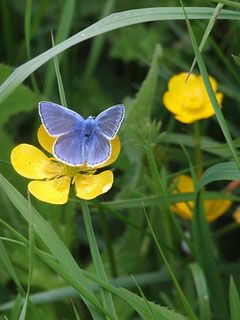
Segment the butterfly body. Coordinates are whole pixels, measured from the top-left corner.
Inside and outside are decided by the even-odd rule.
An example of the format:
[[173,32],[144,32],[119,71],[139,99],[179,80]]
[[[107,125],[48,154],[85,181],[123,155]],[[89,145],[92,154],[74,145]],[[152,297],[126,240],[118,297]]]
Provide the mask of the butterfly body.
[[71,110],[56,104],[49,102],[39,102],[39,112],[43,125],[49,134],[57,138],[53,146],[53,155],[62,162],[72,166],[80,166],[85,164],[90,167],[95,167],[105,162],[111,156],[111,145],[110,141],[115,138],[124,117],[125,109],[123,105],[116,105],[102,112],[95,119],[91,116],[85,119],[82,116]]

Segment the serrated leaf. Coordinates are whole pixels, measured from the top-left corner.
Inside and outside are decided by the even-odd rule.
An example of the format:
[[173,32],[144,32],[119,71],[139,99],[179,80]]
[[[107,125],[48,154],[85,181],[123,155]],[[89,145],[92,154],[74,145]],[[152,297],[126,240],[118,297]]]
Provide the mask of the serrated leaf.
[[240,54],[236,55],[232,55],[233,59],[234,60],[236,64],[240,66]]
[[135,99],[128,104],[126,119],[125,124],[123,128],[124,135],[127,142],[126,147],[129,158],[132,162],[139,162],[141,159],[142,151],[137,147],[135,142],[132,141],[136,139],[137,132],[141,131],[144,125],[149,122],[153,106],[155,92],[157,84],[158,72],[159,65],[160,47],[156,46],[151,66],[145,79],[142,84],[140,89],[137,94]]

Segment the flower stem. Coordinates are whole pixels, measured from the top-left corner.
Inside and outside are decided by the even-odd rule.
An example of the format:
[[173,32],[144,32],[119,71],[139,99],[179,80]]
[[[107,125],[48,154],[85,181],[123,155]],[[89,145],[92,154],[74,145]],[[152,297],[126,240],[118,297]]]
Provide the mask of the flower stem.
[[102,207],[99,207],[100,219],[101,228],[103,233],[104,239],[105,245],[106,243],[106,249],[110,266],[111,276],[114,278],[118,277],[117,276],[117,268],[114,253],[112,246],[111,236],[108,223],[106,217],[105,213]]
[[193,125],[194,145],[195,149],[195,155],[196,173],[197,177],[200,181],[202,174],[203,170],[202,165],[202,159],[201,142],[201,134],[200,125],[198,121],[195,121]]
[[[87,202],[85,200],[81,200],[81,205],[83,217],[89,245],[94,266],[98,277],[105,282],[108,282],[108,280],[104,267],[102,259],[100,254],[95,236],[93,229],[90,213]],[[112,315],[112,319],[117,319],[117,317],[116,313],[111,294],[110,292],[104,289],[100,289],[103,305],[106,310]]]
[[[154,187],[156,195],[160,195],[163,199],[162,216],[162,222],[164,237],[166,245],[170,248],[172,248],[173,244],[171,233],[171,228],[170,213],[169,208],[170,208],[168,199],[163,181],[160,176],[159,173],[156,162],[154,157],[153,148],[151,145],[147,153],[148,161],[153,181],[154,181]],[[173,258],[172,254],[169,254],[169,258]]]

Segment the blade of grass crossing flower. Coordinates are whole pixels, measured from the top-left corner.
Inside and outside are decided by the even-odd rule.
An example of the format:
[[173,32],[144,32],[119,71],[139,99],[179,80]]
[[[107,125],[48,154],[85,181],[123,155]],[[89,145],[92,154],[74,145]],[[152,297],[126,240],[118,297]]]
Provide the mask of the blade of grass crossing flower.
[[240,3],[234,2],[236,1],[224,0],[210,0],[210,1],[224,4],[229,6],[230,7],[238,9],[240,9]]
[[26,316],[27,309],[30,292],[32,278],[33,272],[34,259],[35,239],[34,233],[33,218],[31,202],[31,200],[29,192],[28,193],[29,215],[29,249],[28,274],[27,291],[25,299],[22,310],[20,315],[19,320],[25,320]]
[[158,241],[156,236],[149,219],[145,209],[143,206],[143,208],[146,218],[151,233],[156,246],[169,272],[174,284],[178,295],[183,306],[185,311],[190,319],[195,320],[197,320],[197,318],[188,302],[186,297],[180,286],[174,273],[170,265],[167,260],[163,251]]
[[[66,39],[69,35],[73,19],[74,12],[75,8],[75,0],[65,0],[64,3],[58,27],[56,36],[55,38],[57,43],[61,42]],[[53,88],[55,78],[54,75],[54,71],[52,63],[49,63],[47,71],[45,81],[44,95],[47,97],[50,96]],[[59,64],[61,61],[61,55],[59,58]]]
[[208,73],[203,59],[199,50],[197,42],[192,28],[186,11],[184,8],[181,0],[179,0],[182,6],[185,16],[187,26],[190,38],[195,55],[204,84],[210,100],[215,112],[218,121],[224,136],[228,144],[230,150],[238,168],[240,171],[240,161],[237,154],[235,147],[233,143],[231,135],[228,128],[227,124],[217,100],[213,90],[210,82]]
[[[203,49],[210,33],[213,28],[216,21],[223,7],[223,4],[218,3],[210,19],[206,29],[205,30],[204,34],[199,46],[199,51],[201,52]],[[191,73],[194,68],[197,61],[195,56],[189,72],[188,77]]]
[[[64,106],[67,106],[66,97],[63,84],[61,75],[58,61],[58,57],[56,55],[54,58],[54,65],[56,77],[57,77],[58,89],[60,97],[61,104]],[[52,46],[54,47],[55,45],[53,34],[51,31]]]
[[[39,55],[15,69],[13,73],[8,78],[0,87],[0,103],[8,96],[30,75],[41,66],[55,56],[69,48],[83,41],[104,33],[120,28],[140,23],[153,21],[168,20],[180,20],[184,19],[184,15],[180,7],[173,7],[171,8],[149,8],[130,10],[124,12],[116,13],[110,15],[93,24],[89,27],[83,30]],[[186,8],[190,20],[191,19],[209,19],[213,12],[213,8]],[[219,16],[219,19],[227,19],[240,20],[240,13],[228,10],[223,10]]]
[[[102,314],[109,314],[99,303],[92,291],[90,287],[88,282],[83,274],[83,270],[79,267],[74,259],[64,244],[52,228],[41,216],[36,209],[32,208],[33,218],[33,222],[35,230],[35,234],[39,236],[42,241],[57,260],[60,267],[66,278],[71,280],[71,285],[77,290],[84,301],[88,307],[90,312],[99,319],[104,319]],[[29,222],[28,202],[0,173],[0,187],[5,193],[9,199],[26,221]]]
[[[208,282],[208,286],[212,304],[217,318],[222,319],[227,316],[227,310],[225,292],[222,284],[218,266],[217,265],[215,259],[216,259],[209,228],[206,219],[203,204],[203,197],[202,192],[197,194],[199,188],[195,188],[196,192],[196,197],[192,226],[195,250],[195,253],[197,260],[203,269]],[[234,158],[237,166],[240,168],[240,163],[235,150],[230,133],[214,93],[212,89],[208,74],[202,57],[199,51],[195,36],[190,23],[186,12],[181,0],[180,1],[183,10],[190,38],[198,64],[208,95],[213,106],[220,126]]]
[[[86,66],[84,72],[84,78],[90,78],[93,73],[99,59],[104,43],[105,39],[105,35],[101,35],[103,36],[96,37],[93,41],[88,58],[86,64]],[[105,4],[102,11],[101,18],[102,18],[110,14],[114,8],[115,0],[107,0]]]
[[207,286],[206,279],[202,270],[200,266],[196,263],[191,263],[189,266],[192,275],[196,290],[198,298],[199,309],[199,313],[200,315],[199,320],[211,320],[211,315],[210,304]]
[[[97,274],[99,278],[106,282],[108,282],[108,280],[100,254],[98,248],[97,242],[94,233],[92,225],[91,218],[88,206],[86,201],[85,200],[81,200],[81,205],[84,223],[86,231],[92,257],[94,266]],[[117,319],[117,317],[114,305],[112,298],[111,293],[103,289],[102,291],[101,289],[101,295],[104,307],[105,307],[113,317],[115,319]]]
[[238,291],[236,286],[232,277],[230,278],[229,295],[229,302],[230,310],[231,320],[239,320],[240,318],[240,299]]

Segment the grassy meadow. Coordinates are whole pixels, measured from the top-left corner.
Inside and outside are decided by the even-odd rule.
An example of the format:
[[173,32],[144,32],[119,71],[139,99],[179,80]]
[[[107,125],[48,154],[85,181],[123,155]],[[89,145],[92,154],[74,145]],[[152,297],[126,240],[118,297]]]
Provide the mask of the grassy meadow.
[[[0,320],[47,320],[105,320],[240,320],[240,159],[239,155],[240,139],[240,2],[225,0],[144,0],[35,1],[0,0],[0,244]],[[70,108],[85,118],[96,116],[108,108],[120,104],[125,105],[125,116],[117,134],[110,138],[104,138],[109,149],[108,158],[95,166],[66,163],[55,154],[55,148],[66,135],[51,134],[46,124],[41,122],[38,106],[42,100]],[[60,151],[69,156],[68,145]],[[68,123],[62,118],[62,126]]]

